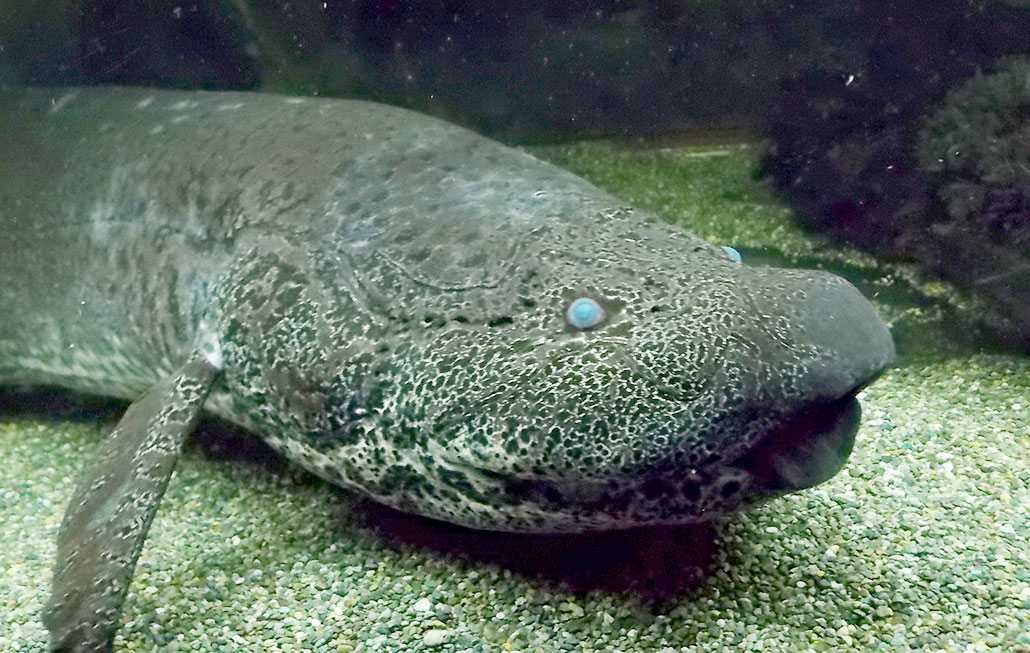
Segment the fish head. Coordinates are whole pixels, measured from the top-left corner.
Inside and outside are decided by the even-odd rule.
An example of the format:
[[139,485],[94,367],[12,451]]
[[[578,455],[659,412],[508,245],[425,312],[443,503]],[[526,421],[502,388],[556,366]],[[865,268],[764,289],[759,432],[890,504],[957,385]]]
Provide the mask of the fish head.
[[819,484],[842,468],[853,446],[861,409],[854,395],[893,362],[894,348],[890,333],[870,303],[845,279],[823,272],[749,266],[702,239],[626,210],[609,210],[581,220],[556,221],[510,231],[444,224],[399,238],[346,238],[320,265],[333,271],[338,318],[327,317],[325,299],[283,334],[317,322],[338,325],[301,340],[323,343],[290,371],[265,371],[271,415],[305,415],[281,427],[280,450],[333,482],[358,489],[396,508],[476,528],[525,532],[575,532],[706,521],[770,497]]

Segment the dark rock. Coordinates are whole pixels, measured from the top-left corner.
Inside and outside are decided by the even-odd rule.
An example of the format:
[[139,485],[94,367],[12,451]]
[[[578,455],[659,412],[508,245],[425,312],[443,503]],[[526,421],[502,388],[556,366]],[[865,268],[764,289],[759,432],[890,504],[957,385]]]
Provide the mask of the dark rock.
[[[859,30],[869,38],[859,57],[849,50],[835,65],[808,68],[791,75],[766,118],[773,142],[764,165],[777,187],[785,193],[807,225],[848,240],[880,256],[914,260],[961,287],[984,304],[983,323],[1000,343],[1030,352],[1030,262],[1018,244],[1026,241],[1024,210],[1028,187],[991,181],[1004,164],[995,165],[993,174],[934,164],[919,153],[919,135],[930,115],[945,103],[946,93],[981,71],[993,72],[1001,56],[1030,51],[1030,10],[1009,5],[948,0],[935,4],[933,12],[913,3],[866,1],[858,4]],[[1025,110],[1016,106],[1007,111],[999,105],[982,109],[974,127],[961,132],[976,143],[985,138],[978,130],[1003,113],[1016,131],[998,134],[993,142],[1011,141],[1026,122]]]

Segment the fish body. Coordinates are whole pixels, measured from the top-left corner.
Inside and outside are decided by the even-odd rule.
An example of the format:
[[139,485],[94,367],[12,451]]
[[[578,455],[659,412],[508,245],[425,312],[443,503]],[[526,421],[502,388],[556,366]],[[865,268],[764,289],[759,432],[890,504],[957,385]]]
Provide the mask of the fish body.
[[702,239],[633,209],[573,174],[440,120],[376,103],[251,94],[86,88],[0,90],[0,223],[6,246],[0,262],[0,384],[51,384],[135,401],[74,496],[62,529],[48,620],[55,649],[76,641],[109,643],[118,607],[134,562],[184,436],[202,409],[252,430],[288,458],[322,477],[397,508],[477,528],[526,532],[576,532],[707,520],[776,494],[813,485],[836,473],[850,452],[860,412],[854,394],[894,360],[891,335],[870,304],[847,282],[828,273],[747,266]]

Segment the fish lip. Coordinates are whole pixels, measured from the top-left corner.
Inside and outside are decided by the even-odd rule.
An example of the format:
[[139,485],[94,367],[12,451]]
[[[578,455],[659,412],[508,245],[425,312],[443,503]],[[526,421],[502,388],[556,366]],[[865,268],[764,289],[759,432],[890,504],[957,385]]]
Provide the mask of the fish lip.
[[834,400],[818,402],[794,412],[764,434],[755,445],[729,465],[746,472],[763,493],[788,492],[812,487],[826,481],[842,469],[853,449],[861,417],[861,407],[856,395],[871,379]]

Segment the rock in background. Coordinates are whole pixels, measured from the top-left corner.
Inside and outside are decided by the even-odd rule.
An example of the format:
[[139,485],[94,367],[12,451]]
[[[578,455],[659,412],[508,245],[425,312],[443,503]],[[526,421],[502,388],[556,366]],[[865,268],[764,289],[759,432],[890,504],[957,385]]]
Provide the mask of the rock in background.
[[767,117],[773,143],[765,167],[807,225],[849,240],[880,256],[913,260],[968,291],[981,305],[983,326],[1002,344],[1030,352],[1030,79],[1025,61],[1002,63],[999,58],[1016,53],[1030,53],[1030,8],[953,0],[936,3],[932,12],[913,3],[886,3],[870,0],[859,4],[856,29],[869,37],[862,51],[836,58],[833,66],[814,66],[790,75]]

